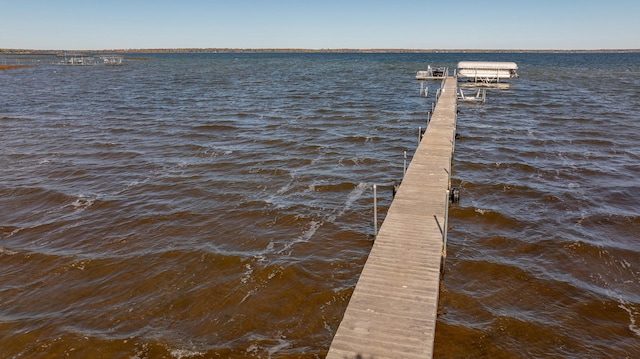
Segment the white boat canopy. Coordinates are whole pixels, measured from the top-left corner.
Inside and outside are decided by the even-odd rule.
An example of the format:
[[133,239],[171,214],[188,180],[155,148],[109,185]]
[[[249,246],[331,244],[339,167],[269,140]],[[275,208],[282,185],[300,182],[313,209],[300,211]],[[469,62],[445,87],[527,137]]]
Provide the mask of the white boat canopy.
[[517,71],[518,67],[515,62],[497,62],[475,61],[462,61],[458,63],[457,70],[457,75],[459,79],[466,79],[478,82],[498,82],[505,79],[516,78],[518,77]]
[[516,70],[519,68],[515,62],[497,62],[475,61],[462,61],[458,63],[458,69],[480,69],[503,70]]

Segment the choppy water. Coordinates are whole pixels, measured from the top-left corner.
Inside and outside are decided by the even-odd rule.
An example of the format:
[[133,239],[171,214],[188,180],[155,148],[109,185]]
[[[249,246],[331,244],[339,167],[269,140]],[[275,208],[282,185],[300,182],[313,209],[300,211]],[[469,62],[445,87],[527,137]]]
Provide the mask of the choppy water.
[[436,336],[436,357],[572,357],[579,358],[636,357],[640,355],[640,234],[638,167],[640,156],[640,54],[184,54],[156,55],[118,67],[73,67],[46,65],[0,72],[0,347],[1,358],[63,357],[180,358],[254,357],[265,358],[322,358],[326,354],[372,243],[372,184],[382,185],[379,201],[382,214],[391,201],[391,183],[402,176],[402,151],[416,149],[418,127],[423,125],[434,98],[420,98],[415,73],[430,64],[455,66],[456,61],[477,59],[517,61],[522,77],[507,88],[489,88],[486,106],[460,106],[453,182],[462,188],[462,201],[451,208],[447,259]]

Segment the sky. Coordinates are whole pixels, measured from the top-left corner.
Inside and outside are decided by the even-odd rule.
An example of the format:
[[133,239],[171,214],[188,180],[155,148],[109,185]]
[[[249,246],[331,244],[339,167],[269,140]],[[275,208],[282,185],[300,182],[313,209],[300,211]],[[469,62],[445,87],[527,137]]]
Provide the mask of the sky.
[[640,0],[539,0],[535,1],[501,0],[454,0],[442,1],[418,0],[208,0],[0,0],[0,49],[76,50],[183,48],[232,48],[255,49],[269,48],[324,49],[384,49],[569,50],[640,49]]

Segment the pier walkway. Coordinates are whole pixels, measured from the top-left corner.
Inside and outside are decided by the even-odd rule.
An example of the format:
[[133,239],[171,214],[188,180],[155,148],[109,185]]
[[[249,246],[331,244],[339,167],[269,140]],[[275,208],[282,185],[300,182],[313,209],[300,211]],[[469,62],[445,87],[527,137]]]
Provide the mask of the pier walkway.
[[443,243],[448,202],[447,191],[450,186],[450,174],[452,157],[454,149],[457,105],[456,92],[457,82],[455,78],[446,78],[430,122],[388,211],[329,350],[327,359],[432,358],[438,303],[442,256],[445,250]]

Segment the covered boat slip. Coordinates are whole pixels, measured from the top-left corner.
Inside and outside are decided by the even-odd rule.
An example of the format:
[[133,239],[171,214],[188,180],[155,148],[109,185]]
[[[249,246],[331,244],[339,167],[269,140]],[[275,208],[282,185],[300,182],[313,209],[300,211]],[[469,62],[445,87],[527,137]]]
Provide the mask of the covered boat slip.
[[487,83],[498,82],[518,77],[517,71],[518,67],[515,62],[497,62],[475,61],[462,61],[458,63],[457,70],[457,78],[460,80],[464,80]]

